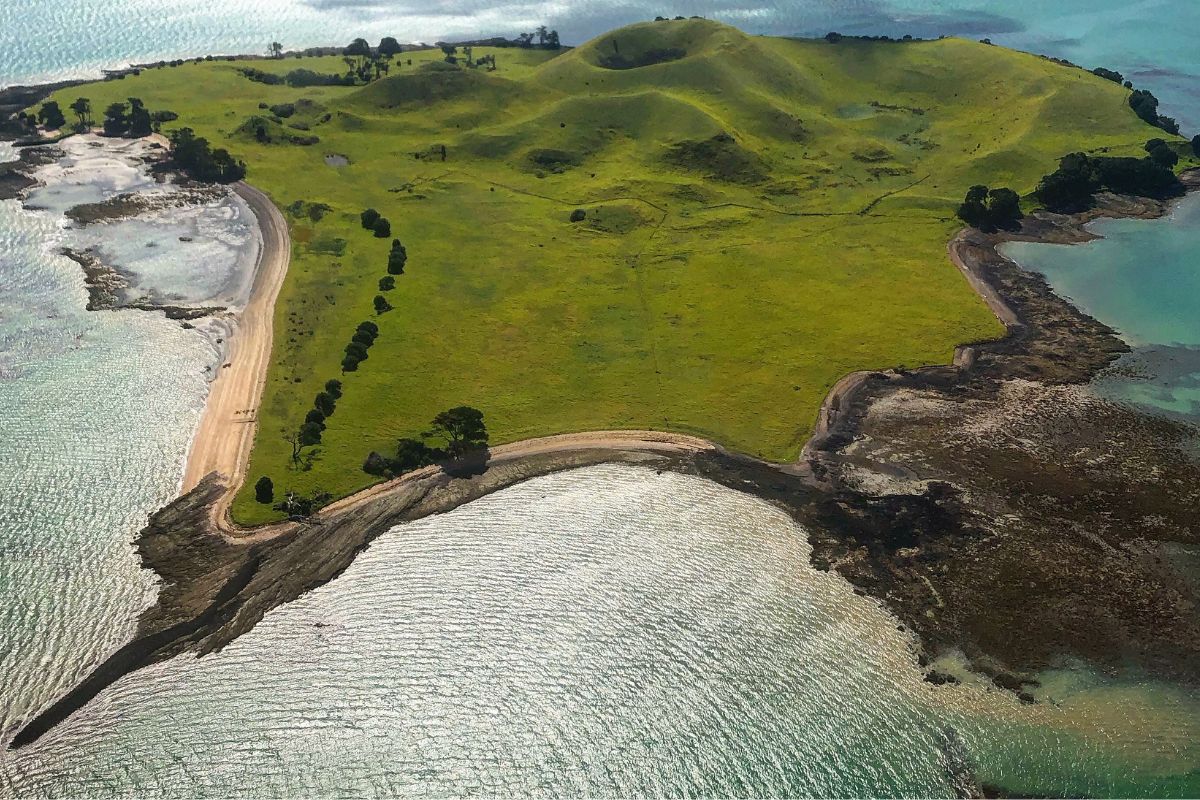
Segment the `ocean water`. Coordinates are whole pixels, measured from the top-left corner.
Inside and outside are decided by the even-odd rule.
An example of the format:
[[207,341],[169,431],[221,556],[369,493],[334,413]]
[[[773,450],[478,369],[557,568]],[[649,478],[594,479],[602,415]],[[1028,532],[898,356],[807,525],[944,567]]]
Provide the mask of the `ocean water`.
[[5,761],[0,791],[39,795],[298,796],[953,796],[960,766],[990,780],[1072,794],[1195,794],[1200,784],[1185,775],[1200,757],[1200,698],[1144,686],[1082,685],[1072,672],[1048,686],[1046,703],[1025,707],[1010,694],[974,685],[936,688],[921,679],[911,639],[874,600],[858,596],[840,578],[811,568],[806,532],[771,505],[706,481],[640,467],[600,466],[536,479],[435,518],[402,525],[377,540],[340,579],[269,615],[259,627],[213,657],[176,659],[125,678],[31,748]]
[[1089,68],[1100,65],[1120,70],[1140,86],[1153,90],[1164,103],[1163,112],[1178,117],[1188,131],[1200,130],[1200,58],[1196,57],[1195,32],[1200,29],[1200,5],[1190,0],[1011,0],[1002,4],[987,0],[710,0],[700,5],[684,0],[666,0],[650,6],[616,0],[569,4],[530,0],[495,3],[484,0],[443,0],[435,4],[381,2],[372,0],[17,0],[0,3],[0,85],[96,74],[99,69],[166,58],[223,53],[265,53],[270,42],[279,40],[289,48],[344,43],[359,35],[375,41],[388,34],[405,41],[432,41],[452,37],[512,35],[544,23],[560,31],[565,44],[578,44],[611,28],[660,15],[703,15],[734,24],[756,34],[822,36],[828,31],[932,37],[944,34],[979,38],[1072,60]]
[[1053,287],[1086,312],[1115,328],[1134,349],[1094,383],[1104,395],[1200,423],[1200,195],[1193,194],[1177,203],[1168,217],[1156,220],[1102,220],[1088,227],[1103,238],[1080,245],[1013,243],[1005,245],[1005,253],[1024,266],[1045,275]]

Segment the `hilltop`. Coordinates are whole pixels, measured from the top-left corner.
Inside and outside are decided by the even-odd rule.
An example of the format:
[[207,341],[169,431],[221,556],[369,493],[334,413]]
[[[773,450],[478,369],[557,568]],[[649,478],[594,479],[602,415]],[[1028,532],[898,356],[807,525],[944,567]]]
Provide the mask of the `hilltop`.
[[[945,256],[957,205],[970,185],[1009,186],[1024,195],[1069,152],[1136,154],[1157,131],[1135,116],[1122,85],[1039,57],[960,39],[909,42],[821,41],[752,37],[726,25],[695,19],[634,24],[567,51],[474,47],[473,58],[496,55],[495,72],[444,63],[441,50],[404,53],[389,74],[364,85],[292,85],[249,78],[245,67],[278,77],[300,68],[323,76],[345,71],[340,57],[189,63],[70,90],[56,98],[63,107],[82,94],[98,109],[130,96],[179,115],[166,129],[188,126],[246,162],[249,180],[289,213],[293,259],[275,311],[275,341],[249,476],[271,476],[277,491],[344,496],[379,479],[361,470],[368,452],[394,452],[397,438],[416,436],[445,408],[467,404],[483,410],[494,444],[561,432],[629,428],[695,433],[739,451],[777,461],[796,458],[828,388],[849,371],[949,363],[955,345],[999,336],[1004,330]],[[307,466],[294,464],[289,442],[330,378],[342,381],[342,393]],[[362,320],[378,326],[366,360],[342,375],[344,350]],[[250,524],[279,516],[245,485],[235,505],[236,518]],[[380,288],[396,237],[408,256],[392,290]],[[359,221],[369,207],[390,221],[390,234],[376,238]]]

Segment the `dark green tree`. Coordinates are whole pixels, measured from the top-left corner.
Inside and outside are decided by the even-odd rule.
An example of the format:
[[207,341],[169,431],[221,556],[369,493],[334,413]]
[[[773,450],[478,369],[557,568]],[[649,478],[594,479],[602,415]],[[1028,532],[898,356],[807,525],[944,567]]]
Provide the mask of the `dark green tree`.
[[128,134],[136,139],[148,136],[153,132],[153,121],[151,115],[141,99],[129,97],[130,111],[128,117]]
[[1179,156],[1174,150],[1165,144],[1149,151],[1149,157],[1154,163],[1167,168],[1172,168],[1179,162]]
[[272,42],[269,47],[269,52],[272,58],[277,59],[281,59],[283,56],[283,45],[278,42]]
[[385,217],[381,217],[376,220],[372,226],[373,233],[376,238],[388,238],[391,234],[391,228],[390,223]]
[[79,97],[68,107],[74,112],[78,119],[78,127],[83,128],[90,127],[91,119],[91,106],[89,98]]
[[[326,417],[332,416],[336,407],[336,401],[332,394],[323,390],[315,396],[314,403],[314,408]],[[363,357],[365,359],[365,349]]]
[[443,437],[447,443],[446,452],[453,458],[459,458],[471,452],[485,449],[488,444],[488,436],[482,412],[469,406],[459,406],[439,413],[432,421],[433,432]]
[[299,434],[299,441],[302,446],[313,446],[321,443],[322,429],[320,425],[310,422],[306,422],[300,427]]
[[350,342],[344,349],[345,354],[356,359],[360,362],[368,358],[368,348],[359,342]]
[[273,489],[273,481],[268,476],[263,476],[255,483],[255,497],[257,502],[264,504],[272,503],[274,498]]
[[373,301],[373,303],[376,314],[382,314],[393,309],[392,307],[388,302],[386,298],[382,295],[376,295]]
[[365,39],[361,38],[355,38],[343,51],[343,55],[364,59],[369,59],[372,55],[371,47]]
[[341,398],[342,394],[342,385],[341,381],[334,379],[330,379],[325,384],[325,391],[336,400]]
[[66,122],[65,117],[58,103],[54,101],[46,101],[38,112],[37,119],[42,125],[49,130],[56,130],[62,127]]
[[390,275],[399,275],[404,274],[404,269],[407,259],[406,249],[398,239],[394,239],[389,254],[387,270]]
[[392,291],[395,287],[395,277],[388,275],[379,279],[378,285],[379,291]]
[[396,454],[391,466],[393,471],[398,474],[420,468],[434,463],[439,454],[435,449],[431,448],[422,440],[411,438],[402,438],[398,440]]
[[319,408],[313,408],[306,413],[305,422],[310,422],[318,424],[324,430],[326,426],[325,425],[326,416]]
[[963,202],[957,210],[957,216],[972,227],[979,227],[985,220],[987,211],[986,202],[989,187],[982,185],[974,185],[968,189]]
[[1200,134],[1195,134],[1191,140],[1191,147],[1194,155],[1200,158]]
[[398,41],[391,36],[382,38],[377,49],[380,55],[390,57],[394,56],[402,52],[402,47]]
[[108,106],[104,113],[103,129],[106,136],[122,136],[129,131],[129,121],[127,113],[127,103],[114,102]]
[[366,330],[374,337],[378,337],[379,330],[378,326],[375,322],[368,320],[359,323],[356,330]]
[[372,208],[369,208],[360,213],[360,218],[362,227],[369,230],[373,228],[374,224],[381,218],[379,212]]

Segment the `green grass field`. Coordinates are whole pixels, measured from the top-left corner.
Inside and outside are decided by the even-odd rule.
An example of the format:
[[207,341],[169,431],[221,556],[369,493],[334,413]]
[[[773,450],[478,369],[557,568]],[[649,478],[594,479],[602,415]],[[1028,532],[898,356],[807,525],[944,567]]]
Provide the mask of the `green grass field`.
[[[1027,54],[956,39],[909,43],[825,42],[752,37],[714,22],[691,20],[633,25],[566,52],[497,49],[497,72],[434,69],[440,50],[404,54],[415,62],[366,87],[293,88],[250,82],[225,60],[149,70],[136,77],[67,90],[59,102],[87,95],[95,108],[135,95],[247,161],[250,180],[284,208],[298,199],[334,208],[320,221],[292,218],[293,260],[276,311],[275,347],[247,483],[233,506],[244,524],[275,519],[279,513],[254,502],[251,486],[260,475],[272,476],[277,491],[351,493],[377,480],[360,469],[369,450],[393,451],[395,438],[424,432],[436,411],[463,403],[483,409],[494,443],[588,429],[647,428],[695,433],[769,460],[796,458],[828,387],[852,370],[949,362],[955,345],[1001,335],[1002,328],[945,257],[956,205],[974,182],[1029,192],[1063,153],[1078,150],[1135,153],[1157,131],[1138,120],[1126,104],[1127,90],[1104,79]],[[293,469],[282,432],[296,430],[324,381],[341,377],[346,389],[310,470]],[[307,123],[318,144],[261,144],[238,128],[266,103],[312,101],[284,123]],[[357,214],[368,206],[382,211],[409,252],[407,271],[386,296],[395,309],[378,316],[371,309],[391,243],[361,230]],[[357,372],[341,376],[341,354],[358,321],[375,319],[382,333]],[[342,71],[340,58],[253,62],[258,69]],[[627,69],[604,67],[615,52],[632,62],[668,48],[685,53],[675,60]],[[444,144],[448,160],[414,158]],[[348,156],[350,166],[327,167],[325,155]],[[576,207],[589,212],[583,223],[568,221]]]

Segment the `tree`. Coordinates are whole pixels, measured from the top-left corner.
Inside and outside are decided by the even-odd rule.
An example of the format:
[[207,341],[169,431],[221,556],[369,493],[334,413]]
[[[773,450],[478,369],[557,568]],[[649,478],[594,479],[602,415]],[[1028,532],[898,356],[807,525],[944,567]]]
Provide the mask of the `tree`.
[[548,30],[546,25],[539,25],[536,30],[536,34],[539,46],[543,47],[546,45]]
[[128,117],[128,132],[132,137],[139,138],[148,136],[152,133],[153,121],[150,113],[139,98],[129,98],[130,110]]
[[394,239],[389,254],[387,270],[390,275],[400,275],[404,274],[404,268],[406,264],[407,256],[406,249],[398,239]]
[[433,464],[438,455],[437,451],[429,447],[423,440],[411,438],[400,438],[397,443],[396,455],[392,462],[391,467],[394,472],[398,474]]
[[76,115],[79,121],[78,126],[82,128],[90,127],[91,117],[91,107],[89,98],[79,97],[69,107]]
[[372,226],[372,229],[376,238],[388,238],[391,234],[390,222],[385,217],[381,217],[376,220]]
[[957,216],[969,225],[976,227],[983,223],[986,216],[986,200],[988,189],[985,185],[974,185],[968,189],[963,202],[957,210]]
[[343,349],[346,355],[354,358],[360,362],[368,358],[368,347],[358,342],[351,342]]
[[441,49],[444,54],[444,59],[447,63],[456,64],[458,59],[456,55],[457,51],[457,46],[450,44],[442,44]]
[[37,119],[42,125],[49,130],[56,130],[65,125],[66,120],[58,103],[54,101],[46,101],[38,112]]
[[548,34],[546,43],[546,47],[553,49],[561,49],[560,37],[556,30],[551,30]]
[[[326,417],[332,416],[336,407],[336,399],[328,392],[324,391],[317,394],[314,400],[314,408]],[[365,357],[365,348],[364,350],[364,359]]]
[[325,391],[336,400],[341,398],[342,394],[342,385],[341,381],[334,379],[330,379],[325,384]]
[[832,31],[827,33],[825,37],[826,41],[832,44],[835,44],[839,42],[844,38],[842,34]]
[[1098,67],[1092,70],[1093,74],[1104,78],[1119,84],[1123,83],[1124,79],[1120,72],[1101,67]]
[[313,446],[321,443],[322,431],[321,426],[315,423],[307,422],[300,427],[299,434],[299,439],[301,446]]
[[306,413],[305,421],[317,424],[324,430],[326,426],[325,425],[326,416],[319,408],[313,408]]
[[129,129],[129,121],[127,115],[127,103],[114,102],[108,106],[104,113],[103,129],[106,136],[123,136]]
[[518,35],[517,40],[518,46],[527,48],[531,46],[534,34],[530,33],[522,33]]
[[268,504],[272,503],[274,498],[273,489],[273,481],[268,476],[263,476],[255,483],[255,497],[257,502],[264,504]]
[[376,295],[373,302],[376,314],[382,314],[393,309],[392,307],[383,295]]
[[269,52],[272,58],[277,59],[281,59],[283,56],[283,45],[278,42],[272,42],[269,47]]
[[1157,110],[1160,102],[1152,93],[1146,90],[1134,89],[1130,96],[1128,102],[1139,118],[1148,123],[1157,126],[1159,121]]
[[380,55],[389,57],[394,56],[402,52],[402,47],[398,41],[392,37],[383,37],[381,40],[377,49]]
[[356,38],[342,51],[345,56],[357,57],[365,59],[370,57],[372,53],[369,43],[364,38]]
[[1172,168],[1179,162],[1179,156],[1175,151],[1164,143],[1160,146],[1150,151],[1149,156],[1154,163],[1167,168]]
[[958,216],[966,223],[982,230],[989,231],[999,228],[1013,228],[1018,220],[1023,217],[1019,197],[1013,190],[1006,188],[989,189],[981,184],[970,187],[957,212]]
[[433,431],[447,440],[447,453],[453,458],[459,458],[471,452],[486,449],[488,442],[488,435],[481,411],[467,406],[459,406],[440,413],[432,420]]
[[360,213],[361,224],[364,229],[372,229],[376,221],[380,220],[380,214],[374,208],[369,208]]
[[1191,145],[1194,156],[1200,157],[1200,134],[1196,134],[1191,141]]
[[367,330],[374,336],[378,336],[379,330],[378,325],[372,321],[368,320],[359,323],[356,330]]
[[379,291],[392,291],[395,287],[395,277],[388,275],[379,279],[378,285]]

